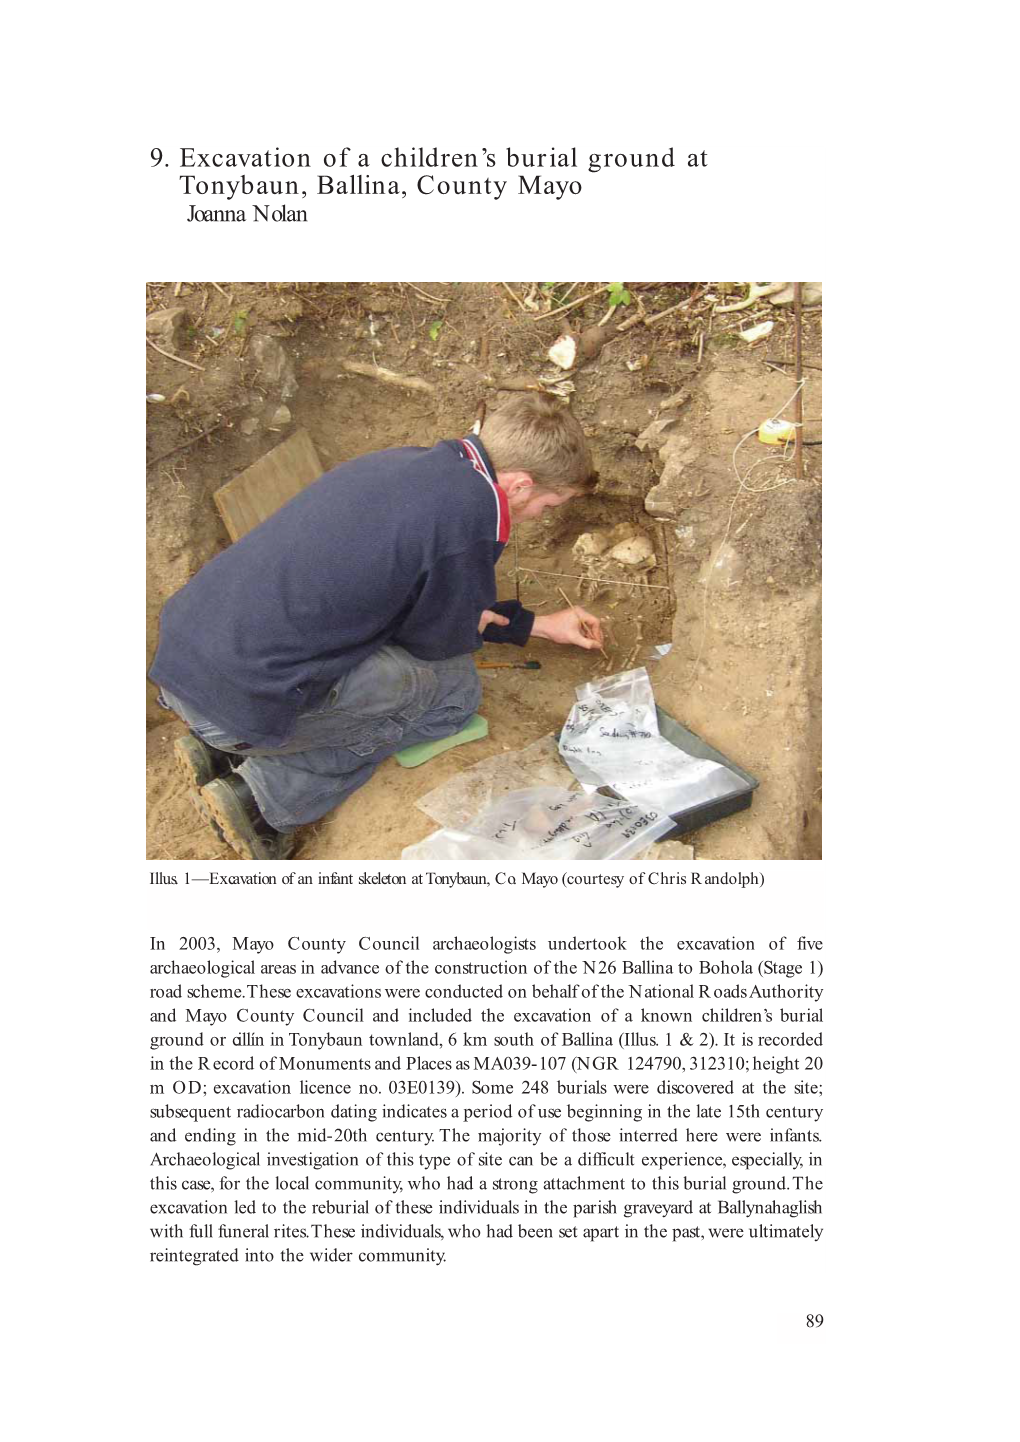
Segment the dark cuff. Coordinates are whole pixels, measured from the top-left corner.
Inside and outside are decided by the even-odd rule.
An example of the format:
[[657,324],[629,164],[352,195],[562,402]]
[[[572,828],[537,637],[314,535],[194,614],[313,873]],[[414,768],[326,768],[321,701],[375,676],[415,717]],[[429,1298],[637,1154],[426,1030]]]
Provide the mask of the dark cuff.
[[535,618],[534,613],[526,609],[517,600],[497,601],[490,609],[496,613],[509,619],[509,625],[501,626],[491,623],[482,631],[482,640],[488,643],[511,643],[522,647],[529,642]]

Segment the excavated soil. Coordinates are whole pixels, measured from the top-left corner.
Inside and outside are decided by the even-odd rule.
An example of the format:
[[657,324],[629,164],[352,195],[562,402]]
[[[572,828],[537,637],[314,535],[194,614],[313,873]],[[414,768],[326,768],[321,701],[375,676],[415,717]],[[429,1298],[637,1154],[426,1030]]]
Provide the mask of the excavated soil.
[[[761,780],[751,809],[685,837],[701,859],[809,859],[821,856],[821,448],[805,446],[805,477],[795,480],[792,456],[752,438],[738,442],[792,397],[793,314],[768,307],[775,326],[766,344],[749,348],[734,335],[743,316],[716,317],[707,333],[708,302],[699,306],[697,327],[682,315],[620,336],[573,376],[572,407],[586,430],[602,480],[596,494],[518,528],[499,565],[500,591],[541,612],[562,608],[560,587],[608,622],[610,658],[539,642],[528,648],[485,647],[478,659],[538,659],[541,671],[493,670],[482,672],[489,737],[408,771],[389,759],[342,808],[301,832],[297,859],[391,860],[437,827],[413,802],[474,762],[525,745],[561,726],[582,680],[646,664],[660,705]],[[214,491],[301,425],[310,433],[324,468],[384,446],[429,444],[468,432],[482,400],[494,406],[501,395],[486,380],[550,375],[546,352],[568,321],[578,333],[606,313],[604,294],[563,318],[532,318],[500,284],[425,283],[360,285],[154,283],[147,287],[147,313],[182,305],[188,316],[173,338],[176,360],[147,347],[147,419],[147,660],[154,651],[161,604],[229,540],[211,498]],[[194,811],[172,759],[172,742],[184,727],[158,707],[147,682],[148,858],[237,860]],[[821,442],[821,310],[805,313],[804,438]],[[636,569],[574,551],[580,535],[613,532],[647,542],[648,564]],[[340,370],[343,360],[372,363],[430,382],[434,393],[418,393]],[[666,284],[629,287],[650,315],[678,302],[695,288]],[[272,337],[291,364],[297,389],[280,405],[288,384],[270,370],[261,336]],[[665,502],[661,500],[670,461],[662,442],[678,435],[687,458]],[[665,414],[676,418],[662,438],[637,445],[644,428]],[[527,295],[529,283],[511,283],[517,297]],[[652,648],[672,644],[664,658]]]

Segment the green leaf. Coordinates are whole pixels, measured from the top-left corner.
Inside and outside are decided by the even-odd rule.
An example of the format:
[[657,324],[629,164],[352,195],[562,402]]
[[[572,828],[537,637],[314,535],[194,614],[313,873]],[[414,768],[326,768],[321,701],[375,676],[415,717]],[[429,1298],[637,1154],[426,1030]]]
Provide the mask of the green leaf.
[[241,335],[245,329],[247,322],[248,314],[248,310],[241,310],[235,316],[233,320],[233,328],[236,334]]
[[442,320],[435,320],[429,328],[429,336],[432,341],[436,341],[440,333],[443,324]]
[[632,297],[621,282],[615,282],[609,284],[609,301],[612,306],[625,306],[631,303]]

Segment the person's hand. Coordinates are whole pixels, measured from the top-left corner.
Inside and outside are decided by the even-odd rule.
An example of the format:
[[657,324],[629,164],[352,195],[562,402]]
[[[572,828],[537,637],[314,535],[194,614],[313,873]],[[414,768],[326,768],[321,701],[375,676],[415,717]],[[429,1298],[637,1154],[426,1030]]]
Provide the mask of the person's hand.
[[501,626],[506,626],[510,624],[509,618],[501,615],[490,610],[483,610],[478,626],[478,630],[479,634],[483,633],[486,627],[490,624],[495,624]]
[[603,641],[601,621],[580,607],[575,607],[544,616],[537,617],[531,632],[532,638],[544,638],[559,644],[572,644],[584,649],[598,649],[602,647]]

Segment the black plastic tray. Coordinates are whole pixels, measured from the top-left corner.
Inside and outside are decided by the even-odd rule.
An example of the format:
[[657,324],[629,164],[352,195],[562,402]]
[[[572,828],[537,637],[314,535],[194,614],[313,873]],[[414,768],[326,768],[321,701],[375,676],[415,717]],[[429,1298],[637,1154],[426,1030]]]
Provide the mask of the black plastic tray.
[[[734,774],[735,785],[732,794],[693,806],[671,815],[675,825],[671,830],[657,839],[662,842],[684,836],[716,821],[750,807],[754,791],[759,784],[758,779],[717,750],[656,705],[659,729],[662,736],[687,754],[700,759],[708,759],[723,765]],[[611,787],[599,788],[608,794],[617,795]]]

